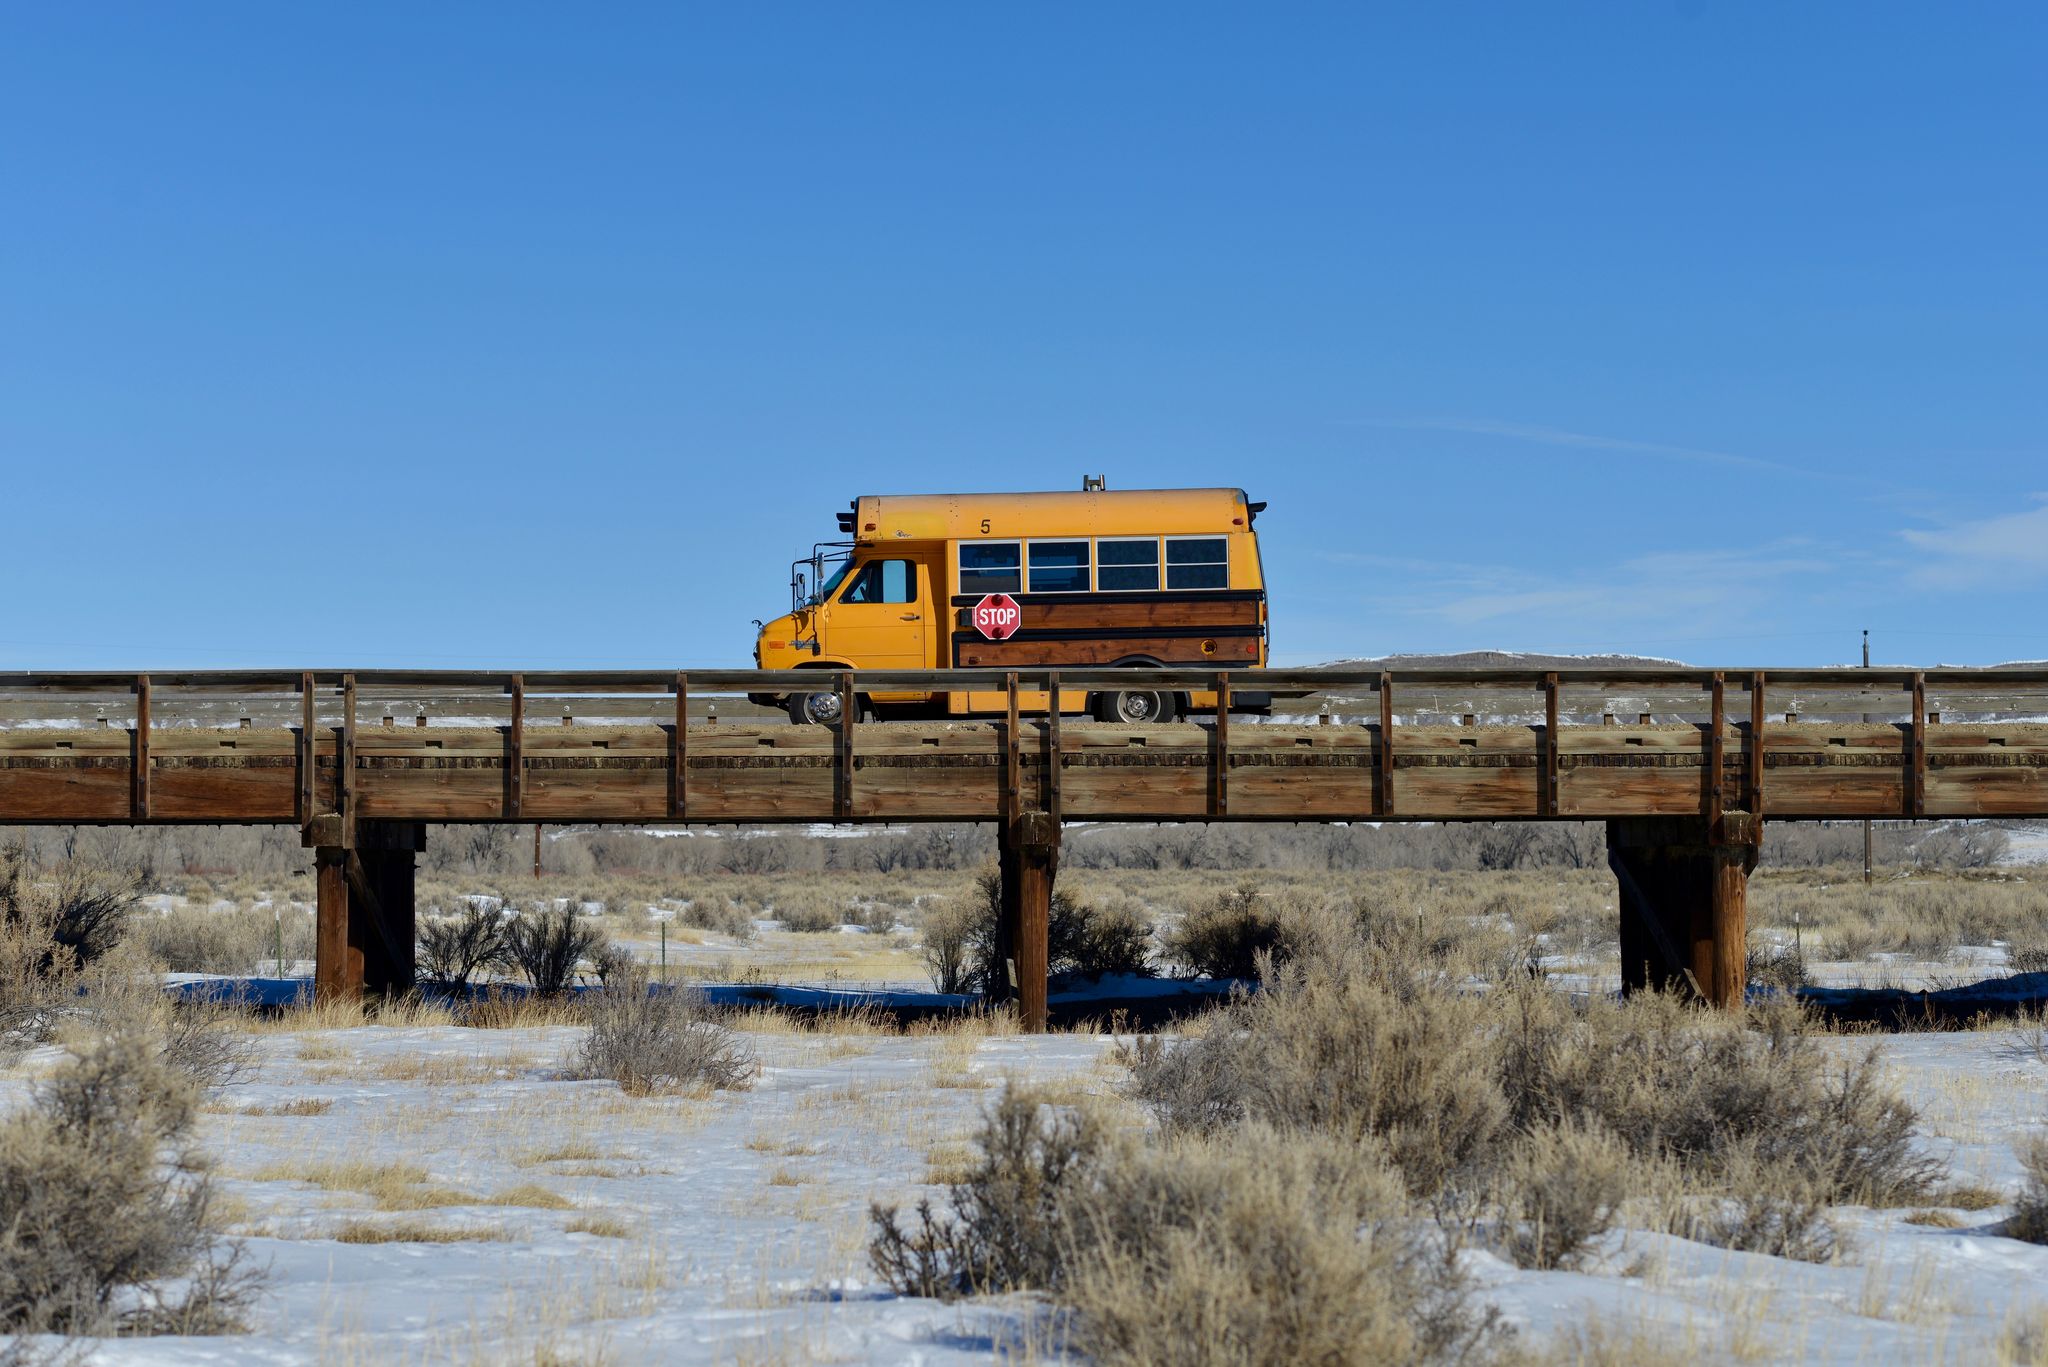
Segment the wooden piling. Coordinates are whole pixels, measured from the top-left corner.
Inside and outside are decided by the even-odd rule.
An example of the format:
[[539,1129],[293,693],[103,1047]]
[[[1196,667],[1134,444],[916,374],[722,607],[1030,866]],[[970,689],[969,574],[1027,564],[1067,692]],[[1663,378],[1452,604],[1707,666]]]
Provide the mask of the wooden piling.
[[998,841],[1002,912],[998,946],[1008,984],[1007,997],[1018,1005],[1023,1030],[1034,1033],[1045,1031],[1048,1018],[1047,995],[1050,901],[1057,870],[1060,824],[1047,813],[1028,813],[1001,824]]
[[1725,1009],[1740,1008],[1746,991],[1746,879],[1756,861],[1754,844],[1715,842],[1713,828],[1696,817],[1619,818],[1608,823],[1609,861],[1619,883],[1624,992],[1679,989]]
[[413,987],[416,926],[416,855],[424,846],[424,824],[412,822],[364,822],[351,847],[328,845],[316,848],[316,933],[315,996],[320,1001],[346,1001],[402,994]]

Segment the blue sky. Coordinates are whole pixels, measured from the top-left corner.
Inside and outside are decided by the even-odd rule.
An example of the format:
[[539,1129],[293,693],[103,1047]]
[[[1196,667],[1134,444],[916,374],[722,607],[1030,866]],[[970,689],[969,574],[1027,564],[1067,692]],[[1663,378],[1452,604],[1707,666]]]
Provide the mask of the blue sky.
[[1739,666],[1847,661],[1867,625],[1883,661],[1972,663],[2048,656],[2048,365],[2048,87],[2037,5],[986,6],[14,5],[0,17],[0,668],[368,665],[580,667],[743,664],[756,618],[781,610],[787,565],[856,493],[1116,485],[1240,485],[1262,500],[1277,662],[1472,648],[1633,652]]

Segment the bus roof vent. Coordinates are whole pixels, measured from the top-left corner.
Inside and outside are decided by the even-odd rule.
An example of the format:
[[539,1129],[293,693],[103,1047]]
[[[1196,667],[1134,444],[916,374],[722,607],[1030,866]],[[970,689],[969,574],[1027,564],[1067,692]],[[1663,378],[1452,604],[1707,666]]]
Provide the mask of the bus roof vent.
[[1083,475],[1082,492],[1099,492],[1106,490],[1106,477],[1102,475]]

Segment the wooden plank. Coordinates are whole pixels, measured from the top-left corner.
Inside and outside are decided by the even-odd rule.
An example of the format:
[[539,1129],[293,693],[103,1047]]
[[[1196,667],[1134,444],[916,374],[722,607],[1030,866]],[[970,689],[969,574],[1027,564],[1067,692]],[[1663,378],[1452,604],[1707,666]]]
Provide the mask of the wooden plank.
[[[1244,627],[1258,624],[1260,604],[1251,598],[1220,600],[1212,597],[1192,596],[1156,601],[1101,602],[1092,596],[1058,600],[1020,596],[1020,631],[1049,630],[1081,631],[1144,628],[1175,628],[1188,635],[1198,635],[1213,627]],[[973,631],[972,606],[955,606],[951,610],[954,631]]]
[[1764,791],[1764,752],[1763,745],[1767,711],[1766,707],[1767,679],[1765,671],[1755,671],[1750,678],[1750,697],[1751,711],[1745,761],[1746,778],[1745,807],[1759,823],[1765,814]]
[[854,727],[857,714],[857,701],[850,672],[840,672],[837,688],[840,705],[840,713],[835,734],[835,760],[834,813],[836,818],[843,821],[851,820],[853,815]]
[[135,821],[146,821],[150,818],[151,738],[151,679],[146,673],[135,678],[136,717],[131,775],[131,815]]
[[515,674],[509,684],[510,710],[504,781],[504,811],[509,819],[519,819],[523,812],[525,771],[524,744],[525,683],[522,676]]
[[343,716],[341,729],[336,746],[336,812],[340,814],[344,847],[352,844],[358,815],[358,776],[356,768],[357,718],[357,684],[354,674],[343,677]]
[[1005,821],[1014,821],[1021,813],[1021,756],[1020,752],[1018,677],[1014,672],[1006,675],[1005,686],[1007,699],[1006,722],[1004,728],[1004,753],[1003,812]]
[[1911,681],[1912,711],[1909,798],[1909,816],[1920,818],[1926,815],[1927,762],[1928,754],[1927,734],[1928,716],[1925,673],[1915,673]]
[[1214,689],[1216,698],[1213,727],[1214,751],[1212,760],[1213,778],[1212,812],[1219,819],[1227,818],[1230,810],[1229,729],[1230,687],[1229,674],[1218,672]]
[[1061,695],[1059,671],[1050,671],[1047,676],[1046,690],[1053,703],[1048,712],[1045,739],[1046,780],[1045,787],[1045,806],[1047,812],[1056,828],[1062,817],[1062,786],[1065,761],[1061,727],[1061,715],[1058,701]]
[[[1256,635],[1217,635],[1192,632],[1186,636],[1065,640],[1038,640],[1020,637],[998,642],[976,636],[960,643],[959,664],[973,668],[1020,668],[1036,666],[1109,666],[1138,652],[1171,664],[1200,664],[1221,657],[1255,661],[1259,640]],[[935,687],[957,689],[957,683],[941,680]]]
[[1394,721],[1391,673],[1382,673],[1379,677],[1378,693],[1379,711],[1379,781],[1376,814],[1383,818],[1392,816],[1394,812],[1394,776],[1395,772]]
[[670,735],[668,812],[669,818],[679,820],[686,818],[688,805],[687,776],[688,698],[688,675],[682,671],[675,675],[674,720]]
[[1711,690],[1711,716],[1707,744],[1705,811],[1710,831],[1718,833],[1725,808],[1725,675],[1719,671],[1712,675]]
[[1555,672],[1544,675],[1545,714],[1543,752],[1542,814],[1547,817],[1557,817],[1560,807],[1559,677]]
[[316,701],[313,677],[309,672],[300,675],[300,703],[301,717],[296,746],[296,776],[295,819],[302,828],[315,816],[315,745]]

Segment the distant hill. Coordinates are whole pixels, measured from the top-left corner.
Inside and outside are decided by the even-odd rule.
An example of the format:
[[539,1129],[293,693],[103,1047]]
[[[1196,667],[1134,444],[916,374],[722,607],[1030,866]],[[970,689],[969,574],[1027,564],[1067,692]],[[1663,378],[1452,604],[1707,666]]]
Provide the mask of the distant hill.
[[1390,656],[1336,660],[1317,667],[1371,670],[1400,670],[1478,668],[1524,668],[1535,670],[1578,668],[1630,668],[1684,666],[1685,662],[1663,658],[1621,654],[1577,655],[1492,651],[1471,651],[1452,654],[1399,654]]

